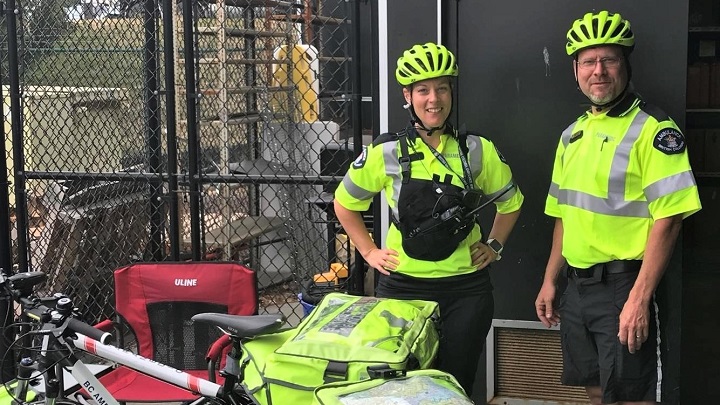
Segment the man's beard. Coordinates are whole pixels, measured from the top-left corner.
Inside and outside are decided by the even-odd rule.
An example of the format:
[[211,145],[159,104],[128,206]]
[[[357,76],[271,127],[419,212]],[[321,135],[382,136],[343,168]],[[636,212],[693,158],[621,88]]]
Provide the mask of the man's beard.
[[602,105],[606,104],[611,101],[617,96],[615,94],[610,93],[601,97],[599,96],[592,95],[588,95],[588,97],[594,104],[598,105]]

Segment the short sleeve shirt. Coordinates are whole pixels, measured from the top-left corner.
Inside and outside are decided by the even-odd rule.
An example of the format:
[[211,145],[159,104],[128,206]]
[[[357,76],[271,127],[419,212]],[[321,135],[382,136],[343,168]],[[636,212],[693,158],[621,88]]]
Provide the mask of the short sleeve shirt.
[[[343,207],[355,211],[364,211],[368,209],[374,196],[381,191],[385,191],[389,206],[396,218],[399,194],[402,184],[402,174],[399,162],[400,152],[399,141],[393,139],[386,142],[374,144],[364,149],[362,154],[351,164],[347,173],[335,193],[335,198]],[[391,223],[387,238],[387,247],[399,252],[397,272],[416,277],[443,277],[469,273],[475,271],[470,254],[470,246],[481,239],[480,229],[477,225],[451,256],[442,261],[432,262],[413,259],[405,254],[402,248],[402,238],[399,230]],[[468,161],[474,185],[490,197],[495,193],[501,193],[514,184],[510,167],[491,141],[479,136],[469,135],[467,140],[468,152]],[[410,169],[411,177],[418,179],[431,179],[434,173],[444,179],[446,175],[452,176],[452,184],[462,188],[463,168],[460,157],[460,148],[456,137],[444,133],[436,151],[444,156],[449,167],[445,167],[421,139],[408,140],[409,154],[422,154],[422,159],[412,160]],[[514,187],[495,201],[496,210],[501,213],[509,213],[519,210],[524,198],[518,187]]]
[[589,112],[582,116],[563,133],[556,152],[550,189],[545,206],[545,214],[563,220],[563,255],[571,266],[582,268],[614,260],[643,259],[650,231],[655,220],[677,215],[689,216],[701,208],[697,187],[690,165],[684,138],[676,124],[660,110],[646,103],[637,96],[630,95],[604,114],[593,115]]

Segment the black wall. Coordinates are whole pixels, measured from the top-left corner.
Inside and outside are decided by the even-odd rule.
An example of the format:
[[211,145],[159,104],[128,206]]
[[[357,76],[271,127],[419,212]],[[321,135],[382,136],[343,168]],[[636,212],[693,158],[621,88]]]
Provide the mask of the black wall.
[[[454,122],[480,132],[493,140],[508,160],[526,199],[520,219],[508,243],[502,260],[491,271],[495,287],[496,319],[536,320],[534,301],[540,286],[551,243],[552,220],[542,213],[550,180],[553,156],[561,132],[585,110],[585,97],[577,90],[571,67],[571,59],[565,54],[565,35],[573,21],[589,11],[605,9],[620,13],[631,22],[636,38],[636,48],[632,56],[633,82],[637,91],[649,101],[661,107],[683,127],[685,104],[688,0],[652,0],[618,1],[562,0],[535,2],[525,0],[483,1],[452,1],[444,1],[443,42],[457,53],[460,74],[457,84]],[[394,64],[402,50],[413,44],[436,40],[436,0],[393,0],[388,2],[389,21],[388,48],[390,130],[401,128],[407,121],[399,88],[394,79]],[[665,380],[671,403],[678,403],[679,382],[681,259],[678,251],[657,294],[665,295],[671,310],[663,317],[670,327],[666,349],[669,355]],[[478,377],[475,400],[484,404],[485,375],[483,361]],[[487,213],[485,229],[490,227],[491,216]]]
[[[408,124],[409,117],[408,112],[401,107],[405,104],[402,94],[401,87],[396,81],[395,76],[396,61],[401,56],[403,51],[414,45],[429,42],[436,42],[437,38],[437,8],[436,1],[424,0],[387,0],[388,14],[388,31],[387,35],[388,51],[387,59],[388,73],[388,79],[389,131],[398,131]],[[385,35],[381,31],[378,35]],[[384,60],[381,54],[380,61]]]

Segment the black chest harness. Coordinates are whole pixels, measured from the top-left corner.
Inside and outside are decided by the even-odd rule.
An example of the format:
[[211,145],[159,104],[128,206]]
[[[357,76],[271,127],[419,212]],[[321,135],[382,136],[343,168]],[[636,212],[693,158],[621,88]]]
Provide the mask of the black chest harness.
[[[421,152],[409,153],[408,136],[414,139],[417,135],[413,129],[407,129],[395,135],[400,147],[399,165],[401,169],[402,183],[397,204],[399,219],[391,213],[392,222],[401,233],[403,249],[408,256],[420,260],[437,261],[446,259],[456,250],[458,245],[468,236],[474,226],[480,201],[483,196],[482,191],[475,189],[471,171],[468,161],[467,132],[457,133],[463,172],[460,178],[465,188],[452,185],[452,175],[447,173],[442,180],[438,174],[432,174],[432,180],[411,178],[411,161],[424,159]],[[445,157],[428,144],[431,153],[448,169],[453,172]]]

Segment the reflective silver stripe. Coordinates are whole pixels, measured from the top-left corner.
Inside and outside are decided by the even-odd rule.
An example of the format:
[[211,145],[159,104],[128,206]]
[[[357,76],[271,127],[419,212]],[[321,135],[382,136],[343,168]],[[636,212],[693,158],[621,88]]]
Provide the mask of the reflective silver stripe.
[[648,114],[640,110],[633,120],[626,133],[616,148],[611,165],[608,182],[608,199],[624,200],[625,196],[625,189],[627,177],[627,170],[629,166],[630,158],[630,151],[637,140],[649,116]]
[[[386,175],[393,179],[392,182],[393,196],[392,196],[394,203],[391,209],[392,213],[395,218],[399,218],[398,201],[400,190],[402,183],[402,176],[398,153],[399,141],[395,141],[393,142],[386,142],[382,144],[383,152],[383,156],[385,167],[385,171]],[[408,145],[409,152],[410,154],[410,145]],[[407,143],[410,143],[409,138]]]
[[385,310],[380,313],[381,317],[385,318],[389,325],[395,328],[404,329],[412,322],[394,314],[387,310]]
[[561,162],[564,162],[564,155],[567,150],[567,146],[569,145],[569,141],[572,135],[572,131],[577,123],[577,119],[576,121],[566,128],[561,135],[561,142],[564,148],[563,152],[561,156]]
[[558,198],[559,190],[559,186],[557,183],[553,182],[551,182],[550,187],[548,193],[551,196],[557,199]]
[[[558,203],[572,206],[597,213],[617,216],[650,218],[649,201],[625,201],[625,189],[630,158],[630,151],[639,137],[643,127],[650,115],[640,110],[633,120],[621,141],[616,148],[612,161],[608,178],[607,198],[597,197],[584,192],[573,190],[556,190]],[[562,141],[566,146],[569,141],[569,129],[562,134]],[[550,194],[554,191],[551,183]]]
[[496,202],[501,202],[508,201],[512,196],[516,194],[517,190],[517,187],[513,180],[508,183],[498,191],[487,195],[488,199],[492,199],[496,196],[501,195],[497,198]]
[[568,127],[564,130],[561,136],[561,141],[565,148],[568,146],[570,138],[571,138],[573,129],[577,123],[577,121],[575,121]]
[[472,178],[477,179],[482,172],[483,152],[482,141],[479,136],[467,136],[468,156],[468,164],[470,165]]
[[655,311],[656,333],[656,367],[657,372],[656,393],[656,402],[660,403],[662,400],[662,380],[663,374],[662,369],[661,346],[660,317],[659,319],[659,307],[655,299],[655,294],[653,294],[653,303]]
[[345,176],[342,181],[345,188],[348,193],[354,198],[360,200],[365,200],[369,199],[373,197],[375,193],[373,193],[357,185],[351,180],[349,176]]
[[572,190],[560,189],[557,198],[559,204],[563,204],[583,209],[597,213],[617,216],[650,218],[648,203],[645,201],[629,201],[597,197],[583,192]]
[[654,183],[649,185],[644,189],[644,193],[648,201],[651,202],[661,197],[686,188],[696,186],[696,181],[691,171],[686,171],[657,181]]

